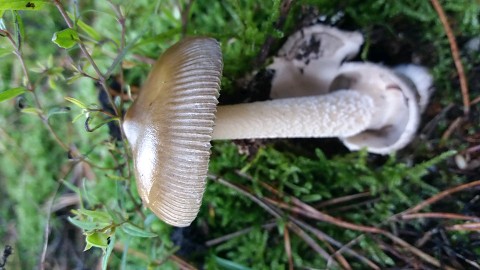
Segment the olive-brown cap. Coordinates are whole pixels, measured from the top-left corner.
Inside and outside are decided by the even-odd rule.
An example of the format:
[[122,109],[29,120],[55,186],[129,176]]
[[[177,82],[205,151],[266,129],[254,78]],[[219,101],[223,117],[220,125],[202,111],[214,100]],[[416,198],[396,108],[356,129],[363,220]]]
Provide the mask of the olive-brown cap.
[[210,153],[210,141],[212,135],[223,64],[219,43],[212,38],[194,37],[184,39],[164,52],[154,66],[137,98],[125,115],[123,128],[132,150],[138,191],[145,205],[149,208],[161,219],[173,226],[188,226],[196,217],[200,207],[206,184],[206,178]]

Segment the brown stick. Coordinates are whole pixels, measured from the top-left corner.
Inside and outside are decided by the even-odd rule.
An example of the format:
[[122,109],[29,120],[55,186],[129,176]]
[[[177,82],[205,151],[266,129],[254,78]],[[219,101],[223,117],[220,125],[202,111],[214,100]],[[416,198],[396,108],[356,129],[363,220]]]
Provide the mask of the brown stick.
[[455,130],[462,124],[463,120],[463,118],[462,117],[458,117],[452,122],[442,136],[441,139],[442,144],[446,142],[450,137]]
[[456,231],[480,231],[480,222],[474,222],[476,223],[472,223],[458,224],[448,227],[447,226],[447,230]]
[[443,213],[431,212],[429,213],[419,213],[405,214],[401,216],[401,219],[405,220],[423,218],[433,218],[450,219],[471,220],[480,220],[480,218],[478,217],[468,216],[459,214],[451,213]]
[[355,194],[343,196],[342,197],[334,198],[320,203],[316,205],[315,204],[315,208],[323,208],[327,206],[343,203],[348,201],[357,199],[371,196],[370,192],[366,191],[368,192],[363,192]]
[[[375,227],[354,224],[329,215],[321,212],[293,196],[288,196],[292,203],[299,208],[305,210],[300,213],[309,217],[341,227],[361,232],[382,235],[388,238],[393,242],[401,246],[407,250],[411,253],[420,258],[424,261],[428,263],[437,267],[442,267],[441,263],[433,257],[408,243],[400,238],[389,232],[385,230]],[[268,188],[275,194],[280,194],[280,192],[271,187]],[[453,270],[452,267],[443,265],[444,269]],[[268,185],[262,182],[261,183],[268,186]],[[251,177],[246,178],[251,180]],[[480,185],[480,179],[478,182]],[[445,193],[443,192],[438,194]]]
[[[253,225],[252,227],[246,228],[226,235],[213,239],[206,241],[205,244],[208,247],[214,246],[234,238],[248,233],[254,229]],[[274,222],[270,222],[261,226],[263,229],[270,230],[276,227],[278,223]]]
[[432,204],[440,200],[445,197],[457,192],[480,185],[480,180],[478,180],[469,183],[454,187],[443,191],[435,195],[424,201],[412,208],[406,210],[398,215],[396,216],[400,216],[417,212],[431,204]]
[[[256,203],[270,214],[276,218],[281,220],[282,216],[279,211],[279,210],[272,207],[256,196],[252,194],[243,188],[231,183],[228,181],[214,175],[207,176],[214,181],[232,189],[242,194],[250,199]],[[317,242],[313,239],[301,228],[294,223],[288,221],[287,226],[299,237],[303,239],[310,247],[326,260],[330,259],[330,256],[323,248],[319,246]],[[337,264],[334,265],[337,266]]]
[[294,269],[293,258],[292,254],[290,238],[288,228],[286,224],[284,227],[284,241],[285,251],[288,259],[289,269],[289,270],[293,270]]
[[474,105],[480,102],[480,96],[471,101],[470,105]]
[[431,0],[431,2],[438,15],[448,39],[452,55],[457,71],[459,78],[462,95],[463,100],[464,112],[465,115],[468,115],[470,110],[470,105],[468,83],[466,78],[457,43],[454,35],[452,30],[450,26],[446,15],[441,5],[438,0]]

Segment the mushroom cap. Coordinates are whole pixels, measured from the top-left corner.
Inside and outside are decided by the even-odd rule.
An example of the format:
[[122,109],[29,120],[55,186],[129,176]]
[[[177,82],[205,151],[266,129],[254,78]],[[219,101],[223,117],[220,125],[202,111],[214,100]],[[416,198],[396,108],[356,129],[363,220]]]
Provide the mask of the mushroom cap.
[[351,150],[358,150],[365,147],[371,152],[381,154],[387,154],[400,149],[407,145],[413,138],[419,125],[420,117],[420,111],[416,94],[416,90],[394,73],[393,71],[382,66],[369,63],[352,63],[344,63],[340,68],[337,76],[333,81],[330,87],[331,91],[342,89],[351,89],[367,95],[373,99],[375,111],[373,112],[372,121],[366,130],[353,136],[344,137],[340,138],[347,147]]
[[275,70],[275,74],[272,82],[270,97],[275,99],[279,98],[294,97],[317,95],[327,93],[329,84],[335,76],[339,67],[344,60],[354,57],[358,52],[364,40],[362,34],[358,32],[343,31],[336,28],[320,24],[316,24],[302,29],[290,36],[279,52],[273,63],[266,68]]
[[222,68],[222,57],[219,43],[211,38],[196,37],[184,39],[165,51],[153,67],[137,98],[124,116],[123,128],[132,150],[138,191],[145,205],[161,219],[172,226],[187,226],[195,219],[200,207],[205,187],[210,153],[210,141],[212,135]]

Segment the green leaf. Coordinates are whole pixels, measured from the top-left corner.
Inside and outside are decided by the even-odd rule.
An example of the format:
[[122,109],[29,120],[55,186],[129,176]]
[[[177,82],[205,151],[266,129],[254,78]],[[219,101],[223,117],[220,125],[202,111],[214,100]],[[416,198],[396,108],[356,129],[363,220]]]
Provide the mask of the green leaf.
[[110,226],[110,223],[104,222],[85,221],[79,220],[75,218],[68,217],[68,221],[78,227],[86,231],[90,231],[102,229],[107,228],[105,227]]
[[16,43],[18,47],[19,50],[21,50],[23,41],[23,37],[25,36],[25,31],[23,21],[18,11],[12,11],[13,14],[15,19],[14,23],[15,29]]
[[47,119],[54,115],[64,114],[68,114],[71,110],[70,107],[54,107],[49,110],[47,114]]
[[67,84],[72,84],[79,79],[83,77],[83,75],[79,73],[76,74],[72,76],[67,79]]
[[144,36],[145,32],[144,30],[141,34],[137,35],[137,37],[124,48],[122,50],[117,56],[114,60],[112,64],[108,69],[105,75],[107,77],[109,77],[113,72],[117,66],[124,58],[128,51]]
[[221,265],[221,269],[234,270],[250,270],[252,269],[242,265],[241,265],[232,261],[231,261],[218,257],[215,256],[215,261],[220,267]]
[[146,237],[144,238],[152,237],[156,237],[157,235],[153,233],[146,231],[130,223],[123,223],[121,226],[122,230],[126,233],[132,236],[137,237]]
[[67,49],[72,47],[78,43],[79,39],[78,32],[73,29],[69,28],[66,29],[62,30],[54,33],[53,38],[52,36],[52,41],[60,47],[63,48]]
[[85,114],[81,113],[79,114],[73,118],[72,123],[74,123],[84,115]]
[[63,180],[61,180],[62,184],[66,186],[69,189],[75,193],[80,196],[81,193],[80,192],[79,188],[71,183],[67,181]]
[[43,9],[48,6],[47,5],[51,4],[51,0],[32,0],[28,1],[22,0],[0,0],[0,10],[39,10]]
[[308,195],[302,196],[302,200],[305,202],[311,202],[320,201],[322,199],[322,195],[320,194],[310,194]]
[[2,48],[0,48],[0,58],[11,54],[13,51],[12,49]]
[[77,18],[77,19],[75,18],[73,14],[69,12],[67,12],[67,13],[70,18],[70,19],[74,20],[76,19],[76,22],[77,26],[89,36],[95,40],[97,41],[101,40],[101,35],[93,28],[81,20]]
[[85,250],[89,249],[91,247],[97,247],[102,249],[105,251],[109,243],[109,237],[107,234],[98,232],[93,232],[95,233],[89,234],[86,236],[86,240],[87,244]]
[[0,93],[0,102],[1,102],[12,99],[13,98],[26,92],[26,89],[23,87],[18,87],[16,88],[12,88],[7,90]]
[[27,107],[29,108],[24,108],[20,111],[23,113],[37,115],[41,114],[41,112],[38,108],[32,107]]
[[99,211],[100,210],[95,211],[84,209],[77,209],[76,211],[75,209],[75,214],[79,214],[90,217],[98,222],[110,222],[112,219],[108,213],[107,212]]
[[82,102],[74,98],[70,97],[65,97],[65,101],[66,100],[70,102],[83,109],[87,109],[87,106]]

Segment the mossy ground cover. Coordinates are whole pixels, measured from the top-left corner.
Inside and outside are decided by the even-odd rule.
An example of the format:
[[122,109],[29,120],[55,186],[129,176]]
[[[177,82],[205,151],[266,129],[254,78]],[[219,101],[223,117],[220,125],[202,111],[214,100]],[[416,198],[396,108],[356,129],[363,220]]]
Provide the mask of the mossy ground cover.
[[[8,257],[6,269],[29,269],[42,265],[46,269],[94,268],[99,265],[113,269],[172,269],[194,267],[209,269],[306,269],[435,268],[435,263],[459,269],[477,269],[480,250],[478,240],[479,192],[473,185],[410,214],[439,213],[435,219],[412,215],[400,219],[398,214],[445,190],[480,179],[478,171],[479,118],[478,103],[472,103],[468,117],[463,117],[462,96],[448,40],[439,18],[430,1],[384,1],[380,0],[344,1],[311,0],[295,1],[268,0],[202,1],[165,0],[62,2],[63,16],[53,1],[0,1],[0,16],[0,91],[21,87],[25,93],[0,104],[0,249],[10,245],[14,253]],[[391,156],[379,156],[362,151],[350,153],[335,139],[252,140],[213,143],[208,184],[200,214],[192,226],[184,229],[173,228],[160,221],[142,205],[136,190],[127,148],[115,128],[117,118],[102,87],[108,86],[119,115],[130,105],[129,93],[135,94],[158,55],[185,35],[206,35],[220,40],[224,56],[224,69],[220,102],[226,104],[264,99],[269,89],[267,79],[257,76],[255,83],[251,82],[253,72],[262,70],[291,33],[318,18],[341,28],[363,31],[366,42],[358,59],[391,65],[414,62],[427,66],[434,74],[436,91],[423,118],[418,136],[408,147]],[[459,46],[469,84],[471,101],[479,97],[479,48],[472,48],[472,41],[479,33],[480,4],[473,0],[441,0]],[[65,17],[69,17],[74,32],[56,33],[68,28]],[[83,53],[78,40],[90,54],[95,66]],[[7,6],[23,4],[22,10],[12,11]]]

